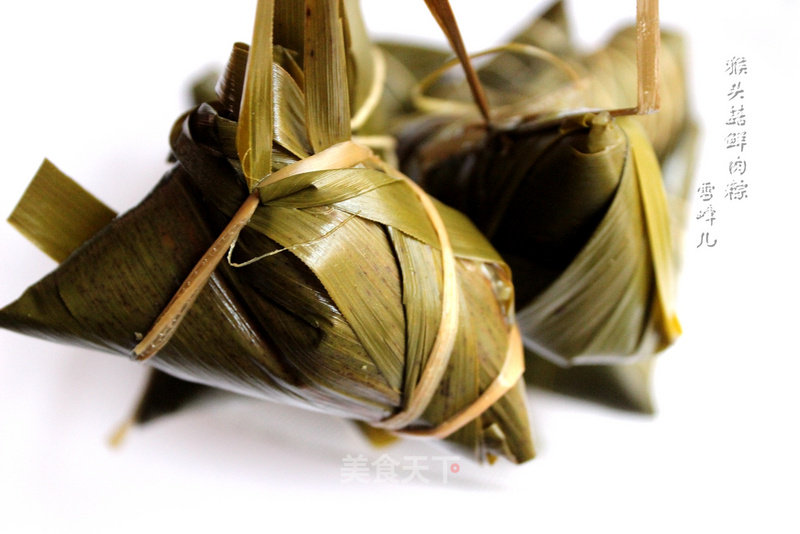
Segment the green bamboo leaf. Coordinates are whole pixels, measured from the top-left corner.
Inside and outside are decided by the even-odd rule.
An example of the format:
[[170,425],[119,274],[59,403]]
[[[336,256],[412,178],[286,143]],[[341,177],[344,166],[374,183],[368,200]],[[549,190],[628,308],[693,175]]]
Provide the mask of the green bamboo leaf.
[[61,262],[79,246],[112,220],[117,214],[63,173],[48,160],[44,160],[8,220],[17,230],[55,261]]
[[250,189],[273,170],[271,159],[273,123],[272,112],[272,79],[273,75],[272,40],[273,1],[259,0],[254,27],[253,40],[248,59],[244,90],[239,115],[239,128],[236,138],[237,151]]
[[575,54],[574,46],[572,42],[571,31],[568,23],[564,0],[556,0],[545,12],[537,16],[526,26],[512,37],[509,41],[527,44],[539,47],[554,53],[563,58],[571,57]]
[[626,125],[626,132],[631,140],[633,161],[638,178],[638,186],[641,197],[653,266],[659,312],[658,319],[663,332],[662,348],[672,344],[682,331],[674,309],[675,290],[674,285],[674,264],[672,258],[673,242],[670,230],[668,208],[664,188],[656,155],[640,126],[636,125]]
[[306,4],[304,68],[305,77],[306,115],[309,137],[316,152],[350,138],[350,109],[348,95],[346,57],[338,1],[308,0]]
[[302,91],[294,79],[286,70],[276,63],[273,67],[273,115],[274,119],[273,130],[274,141],[286,149],[292,154],[299,158],[307,157],[313,152],[305,128],[305,101]]
[[369,115],[369,109],[361,109],[370,106],[371,95],[381,95],[383,81],[378,75],[374,47],[368,35],[357,0],[342,0],[344,26],[343,30],[344,46],[347,57],[347,77],[349,93],[349,106],[354,118],[361,113],[364,117],[356,119],[359,123],[365,122]]
[[403,42],[389,41],[382,41],[378,44],[382,50],[397,60],[399,65],[406,69],[409,75],[416,81],[420,80],[437,69],[447,60],[452,57],[452,53],[447,50],[412,44]]

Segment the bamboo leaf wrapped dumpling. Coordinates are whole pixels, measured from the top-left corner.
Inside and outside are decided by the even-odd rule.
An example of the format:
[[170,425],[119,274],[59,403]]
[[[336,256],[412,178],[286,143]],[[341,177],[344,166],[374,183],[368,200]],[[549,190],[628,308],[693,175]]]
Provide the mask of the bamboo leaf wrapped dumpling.
[[[641,150],[647,148],[638,125],[630,121],[623,127],[605,114],[589,114],[551,127],[496,132],[476,144],[474,149],[429,166],[419,180],[428,192],[468,213],[508,261],[516,275],[520,325],[529,348],[554,360],[600,362],[607,356],[633,355],[667,345],[675,335],[670,311],[664,310],[656,338],[642,335],[656,326],[656,281],[651,250],[648,224],[641,209],[642,197],[640,186],[643,177],[637,169],[630,140],[633,135]],[[453,183],[452,177],[468,178],[468,184]],[[421,145],[423,151],[434,146],[435,138]],[[667,264],[665,276],[669,281],[672,268]],[[658,175],[649,185],[660,187]],[[470,173],[464,172],[464,165],[469,165]]]
[[[478,458],[501,456],[518,463],[533,457],[521,380],[521,344],[514,325],[513,294],[508,267],[464,216],[428,198],[408,180],[373,156],[369,150],[351,141],[342,31],[337,3],[307,1],[302,70],[297,70],[296,55],[277,41],[272,49],[272,3],[261,1],[243,96],[233,99],[228,91],[219,102],[201,105],[180,120],[173,131],[172,146],[177,163],[140,205],[119,217],[77,249],[53,272],[0,312],[0,325],[14,330],[128,355],[133,352],[156,368],[186,380],[360,420],[390,430],[445,438]],[[199,275],[227,250],[220,243],[235,242],[235,250],[206,277]],[[242,99],[243,114],[225,105]],[[249,205],[253,213],[237,219]]]
[[[478,71],[491,81],[514,76],[518,71],[500,69],[516,55],[537,63],[547,94],[528,101],[518,95],[481,116],[492,116],[488,122],[460,99],[450,102],[440,93],[433,97],[426,93],[419,100],[429,112],[440,106],[443,112],[400,125],[400,166],[430,193],[467,214],[500,251],[515,273],[519,324],[529,350],[561,364],[618,362],[648,355],[669,345],[680,333],[673,307],[673,246],[667,202],[658,164],[651,145],[636,118],[619,116],[634,110],[573,112],[591,104],[591,95],[582,90],[579,73],[568,62],[542,50],[523,44],[498,49],[499,56]],[[494,83],[489,89],[490,100],[508,84]],[[655,71],[654,62],[643,61],[648,75]],[[429,87],[431,78],[421,81],[421,88]],[[654,3],[640,2],[647,10]]]
[[[588,105],[606,106],[635,100],[635,34],[631,28],[619,32],[602,50],[583,56],[573,45],[561,0],[511,39],[512,43],[539,47],[557,56],[579,72],[585,82],[580,92]],[[565,368],[529,353],[526,375],[529,383],[628,409],[650,413],[653,409],[649,386],[652,364],[651,357],[634,362],[616,361],[610,364],[587,364]],[[527,55],[507,49],[502,49],[477,71],[496,113],[498,105],[524,104],[563,90],[564,76],[553,68],[546,68],[541,55]],[[657,114],[635,117],[643,124],[660,160],[672,154],[674,144],[686,137],[687,124],[686,97],[680,36],[662,31],[661,68],[661,110]],[[378,113],[383,119],[413,112],[413,85],[447,61],[447,51],[394,42],[381,44],[388,67],[386,81],[390,99],[382,100]],[[681,229],[686,219],[680,212],[686,190],[687,174],[673,173],[664,177],[669,209],[673,212],[673,255],[678,259]],[[510,256],[517,274],[517,303],[531,302],[531,297],[552,282],[553,271],[537,272],[517,256]],[[431,93],[451,102],[468,97],[467,86],[457,82],[451,85],[438,83],[430,88]],[[563,267],[577,252],[572,234],[561,244],[551,237],[547,254],[553,255],[555,245]],[[609,189],[600,179],[598,191],[580,200],[596,207],[603,204]],[[451,122],[447,116],[425,117],[420,123],[435,128]],[[404,144],[409,145],[408,131],[425,130],[418,127],[405,131]],[[469,213],[482,213],[480,204]],[[142,402],[146,405],[149,397],[144,395]],[[575,192],[586,194],[586,187]],[[630,323],[629,334],[636,328]],[[615,183],[611,177],[606,183]]]

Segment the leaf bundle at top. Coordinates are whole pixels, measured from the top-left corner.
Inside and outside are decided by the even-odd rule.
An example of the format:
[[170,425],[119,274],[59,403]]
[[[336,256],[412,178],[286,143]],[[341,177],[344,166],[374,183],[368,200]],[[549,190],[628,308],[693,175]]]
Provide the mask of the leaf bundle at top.
[[316,1],[275,3],[261,0],[251,49],[237,45],[215,102],[204,103],[180,118],[170,138],[176,164],[143,202],[111,222],[72,253],[55,271],[29,288],[18,300],[0,311],[0,325],[18,331],[136,357],[169,374],[182,379],[359,420],[390,431],[443,438],[477,458],[502,456],[519,463],[533,456],[521,381],[522,347],[514,322],[514,292],[508,267],[465,216],[429,198],[409,180],[350,139],[352,109],[371,98],[369,90],[347,90],[358,85],[366,63],[347,51],[357,32],[347,23],[350,3]]
[[[492,108],[494,118],[500,118],[504,112],[516,118],[544,111],[582,107],[589,109],[607,109],[635,104],[637,97],[636,27],[629,26],[619,30],[603,47],[585,54],[573,44],[563,0],[557,0],[545,13],[534,19],[485,60],[476,64],[476,70]],[[641,122],[660,161],[664,161],[688,134],[692,126],[686,82],[684,41],[679,33],[662,29],[658,62],[660,103],[658,112],[637,116],[636,121]],[[389,57],[398,59],[406,71],[393,73],[392,80],[408,77],[417,82],[440,68],[450,55],[447,51],[398,43],[386,43],[382,45]],[[461,112],[474,108],[470,101],[468,85],[456,69],[442,74],[427,90],[426,94],[437,99],[423,107],[425,111],[443,113],[455,109]],[[553,60],[561,62],[581,80],[574,85],[564,72],[564,67],[554,69]],[[410,114],[415,108],[410,100],[406,106]]]

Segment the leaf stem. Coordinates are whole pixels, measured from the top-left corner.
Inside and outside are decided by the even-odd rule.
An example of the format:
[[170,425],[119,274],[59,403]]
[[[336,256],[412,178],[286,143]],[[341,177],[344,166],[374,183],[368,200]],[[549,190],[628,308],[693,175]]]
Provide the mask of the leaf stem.
[[660,69],[659,64],[660,40],[660,34],[658,0],[637,0],[636,40],[637,84],[637,107],[613,110],[609,112],[612,116],[645,115],[658,111],[660,107],[659,78]]
[[486,124],[490,124],[490,117],[488,101],[480,81],[467,53],[452,9],[448,0],[425,0],[427,6],[446,36],[464,69],[473,98]]

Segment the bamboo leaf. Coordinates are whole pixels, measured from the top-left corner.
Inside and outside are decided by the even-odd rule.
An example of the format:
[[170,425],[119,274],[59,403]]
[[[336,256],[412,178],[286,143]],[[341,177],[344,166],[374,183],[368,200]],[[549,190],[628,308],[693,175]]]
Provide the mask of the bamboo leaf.
[[279,45],[293,52],[302,63],[305,37],[304,32],[305,4],[305,0],[281,0],[275,5],[274,26],[274,42]]
[[57,262],[61,262],[79,246],[112,220],[117,214],[63,173],[48,160],[44,160],[22,197],[8,218],[8,222],[40,249]]
[[646,228],[649,239],[649,247],[652,258],[657,296],[657,301],[660,323],[664,336],[662,347],[669,345],[681,334],[681,328],[674,310],[674,264],[672,260],[672,238],[670,234],[670,218],[658,161],[652,148],[638,124],[626,127],[626,132],[631,140],[633,160],[637,171],[639,191],[642,199]]
[[278,64],[273,64],[273,109],[274,125],[273,136],[275,141],[299,159],[310,155],[312,151],[305,127],[305,101],[302,91],[291,75]]
[[[360,113],[366,118],[370,113],[362,113],[362,107],[368,104],[372,94],[381,95],[383,80],[377,76],[376,64],[373,46],[366,29],[357,0],[342,0],[344,26],[343,30],[344,44],[347,56],[347,76],[349,92],[349,106],[354,118]],[[363,123],[365,119],[359,119],[357,123]],[[364,112],[370,111],[364,108]]]
[[539,47],[554,53],[563,58],[569,57],[575,54],[574,46],[571,41],[571,34],[567,18],[564,0],[557,0],[542,14],[536,17],[524,28],[512,37],[511,41],[528,44]]
[[[249,46],[243,43],[235,43],[232,49],[225,71],[215,87],[215,91],[220,102],[221,114],[225,117],[233,121],[238,120],[240,111],[240,104],[243,96],[249,50]],[[235,132],[233,138],[235,144]]]
[[253,41],[249,51],[243,96],[239,116],[239,128],[236,139],[238,152],[244,174],[251,189],[262,179],[272,171],[271,153],[273,128],[272,123],[272,38],[273,0],[259,0],[256,15],[253,34]]
[[[397,60],[397,68],[405,69],[413,81],[418,81],[437,69],[451,57],[451,53],[444,49],[440,49],[400,42],[391,41],[391,42],[384,41],[379,43],[381,49],[392,57]],[[401,95],[411,92],[407,90],[400,93]],[[389,69],[389,74],[391,78],[393,69]]]
[[166,415],[200,402],[207,402],[216,396],[221,396],[221,391],[199,384],[179,379],[156,369],[152,369],[135,408],[132,418],[132,422],[138,425],[145,424]]
[[314,0],[306,0],[304,64],[307,126],[312,146],[317,152],[350,138],[350,110],[348,94],[346,58],[338,1]]
[[[343,224],[324,240],[311,246],[296,248],[291,251],[314,271],[385,378],[393,388],[400,389],[405,349],[405,331],[401,308],[386,305],[401,300],[400,274],[397,269],[395,257],[379,226],[364,223],[359,217],[346,222],[347,214],[327,209],[323,213],[304,210],[275,208],[275,214],[269,217],[264,229],[269,229],[267,235],[285,247],[310,241],[319,235],[317,217],[324,217],[330,230],[335,225]],[[353,291],[353,287],[360,287],[358,292]]]

